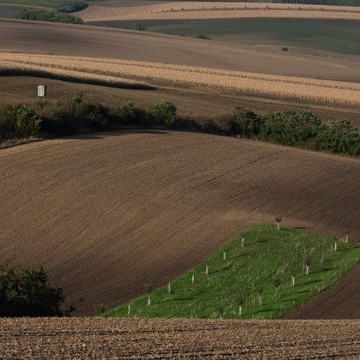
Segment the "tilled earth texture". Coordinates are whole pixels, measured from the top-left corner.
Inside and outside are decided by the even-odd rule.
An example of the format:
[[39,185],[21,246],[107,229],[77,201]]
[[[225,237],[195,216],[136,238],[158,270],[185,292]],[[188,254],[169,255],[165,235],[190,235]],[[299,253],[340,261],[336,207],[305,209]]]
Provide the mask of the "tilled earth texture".
[[360,359],[360,321],[330,321],[253,321],[191,320],[142,320],[87,318],[41,319],[0,319],[0,359],[155,359],[334,359]]
[[[160,285],[189,270],[248,227],[258,223],[275,223],[274,217],[281,213],[284,226],[303,227],[345,237],[344,229],[350,229],[350,240],[360,240],[360,189],[359,185],[360,169],[359,160],[311,152],[253,141],[195,133],[163,131],[123,131],[106,134],[95,134],[33,143],[0,150],[0,219],[0,256],[33,267],[44,266],[53,286],[63,288],[68,301],[77,307],[79,315],[95,314],[100,304],[110,307],[115,306]],[[334,304],[329,297],[322,299],[320,317],[341,318],[359,318],[360,270],[359,266],[353,270],[351,286],[342,286],[336,297],[341,295],[342,307]]]

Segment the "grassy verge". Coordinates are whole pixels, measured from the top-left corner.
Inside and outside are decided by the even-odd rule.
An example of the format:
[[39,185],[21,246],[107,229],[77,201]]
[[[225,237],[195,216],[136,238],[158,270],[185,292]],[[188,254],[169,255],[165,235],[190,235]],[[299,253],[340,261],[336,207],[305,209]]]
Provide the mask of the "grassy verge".
[[272,225],[259,225],[250,229],[213,254],[204,262],[169,284],[104,313],[105,317],[153,317],[169,318],[173,317],[266,319],[281,318],[297,306],[305,302],[333,284],[358,263],[360,256],[360,244],[351,244],[337,238],[298,229],[283,228],[279,231]]

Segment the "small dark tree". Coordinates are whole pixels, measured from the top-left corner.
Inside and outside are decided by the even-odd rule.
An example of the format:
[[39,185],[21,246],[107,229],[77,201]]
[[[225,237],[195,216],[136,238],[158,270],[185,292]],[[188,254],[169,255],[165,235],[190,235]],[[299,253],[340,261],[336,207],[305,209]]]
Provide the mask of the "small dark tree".
[[151,109],[150,115],[152,116],[154,120],[163,125],[169,128],[173,127],[175,123],[177,107],[172,103],[167,101],[162,101],[158,103],[153,105]]
[[260,130],[261,129],[262,121],[261,117],[257,115],[257,114],[242,107],[235,107],[233,112],[233,116],[228,122],[228,124],[231,135],[235,136],[239,135],[243,137],[249,138],[256,137]]
[[28,137],[35,137],[39,136],[41,128],[42,120],[35,110],[31,107],[24,105],[8,105],[3,108],[3,112],[2,112],[4,120],[9,124],[12,124],[11,128],[15,137],[23,138]]
[[[62,316],[69,313],[60,309],[64,301],[64,297],[62,289],[58,288],[52,288],[49,284],[47,276],[44,269],[40,268],[39,270],[27,269],[14,265],[9,262],[0,263],[0,317],[22,317],[26,316],[33,317]],[[72,306],[70,310],[75,310]]]
[[280,230],[280,224],[282,220],[282,217],[281,216],[277,216],[276,215],[275,220],[277,224],[277,230]]
[[345,231],[345,243],[348,243],[349,241],[349,239],[350,229],[346,228]]
[[310,112],[279,111],[277,112],[271,112],[265,115],[263,119],[263,125],[260,132],[260,137],[265,140],[273,141],[282,144],[292,146],[303,146],[311,139],[315,138],[322,128],[322,124],[319,117]]
[[237,299],[237,303],[239,307],[238,312],[238,314],[241,318],[242,314],[242,310],[244,303],[245,305],[246,300],[245,295],[243,293],[239,293]]
[[275,279],[274,277],[273,284],[275,288],[275,296],[278,297],[279,295],[279,291],[281,283],[281,279],[278,277],[276,277]]

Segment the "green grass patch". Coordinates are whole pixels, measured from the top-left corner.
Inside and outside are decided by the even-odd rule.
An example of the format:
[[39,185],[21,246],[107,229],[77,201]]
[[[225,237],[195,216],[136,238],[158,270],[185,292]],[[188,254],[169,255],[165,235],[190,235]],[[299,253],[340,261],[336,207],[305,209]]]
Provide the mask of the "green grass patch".
[[358,22],[347,21],[307,20],[265,19],[242,19],[240,20],[224,20],[192,21],[167,23],[161,22],[144,24],[147,31],[165,33],[173,35],[179,35],[197,37],[201,35],[214,40],[227,41],[237,43],[247,43],[257,45],[282,45],[287,46],[291,51],[291,46],[299,46],[345,54],[360,55],[360,27]]
[[[360,256],[360,244],[347,243],[337,238],[303,230],[287,228],[283,228],[279,231],[273,225],[259,225],[250,229],[214,253],[203,263],[173,281],[169,284],[104,313],[104,317],[187,318],[218,318],[267,319],[281,318],[299,305],[313,297],[336,282],[358,263]],[[337,251],[334,250],[336,242]],[[205,273],[208,266],[208,274]]]

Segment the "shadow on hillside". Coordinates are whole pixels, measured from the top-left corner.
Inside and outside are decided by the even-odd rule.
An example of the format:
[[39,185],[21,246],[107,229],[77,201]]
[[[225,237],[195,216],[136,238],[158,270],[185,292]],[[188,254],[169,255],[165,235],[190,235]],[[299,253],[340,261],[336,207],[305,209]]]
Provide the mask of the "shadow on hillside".
[[49,141],[62,139],[77,140],[85,140],[85,141],[101,139],[105,137],[114,137],[137,133],[140,134],[165,135],[169,133],[169,132],[165,130],[137,129],[124,129],[118,130],[119,129],[105,132],[92,133],[72,135],[60,137],[48,138],[42,138],[20,139],[0,140],[0,150],[21,145],[42,141]]
[[143,83],[134,83],[130,81],[126,83],[126,80],[120,81],[116,81],[104,80],[95,78],[82,78],[77,76],[73,76],[68,74],[58,74],[43,70],[19,69],[0,69],[0,76],[21,76],[38,77],[63,81],[69,82],[110,87],[115,88],[135,90],[154,90],[158,89],[154,86]]
[[[61,138],[63,139],[86,140],[94,140],[101,139],[105,137],[115,137],[132,134],[142,134],[161,135],[165,135],[169,133],[170,132],[165,130],[151,129],[144,129],[138,128],[140,129],[120,129],[103,132],[72,135],[71,135]],[[58,139],[60,138],[55,138]]]

